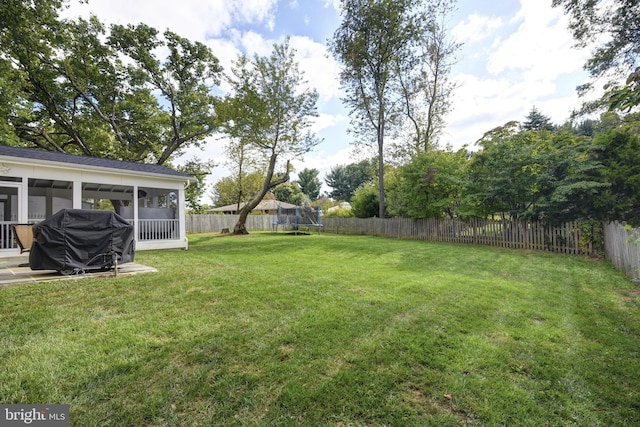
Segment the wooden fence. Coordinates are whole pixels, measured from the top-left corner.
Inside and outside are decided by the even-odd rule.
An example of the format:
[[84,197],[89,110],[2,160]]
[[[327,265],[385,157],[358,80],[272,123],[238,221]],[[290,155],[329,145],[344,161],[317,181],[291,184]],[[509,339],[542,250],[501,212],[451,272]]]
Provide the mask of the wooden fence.
[[[186,229],[187,233],[219,232],[223,229],[228,229],[232,231],[238,219],[239,215],[222,215],[218,214],[214,215],[206,214],[188,214],[186,217]],[[249,215],[246,224],[247,231],[263,231],[272,229],[272,215]]]
[[586,231],[576,221],[553,227],[535,222],[505,221],[496,221],[481,219],[462,220],[458,219],[433,219],[415,220],[404,218],[391,218],[387,219],[371,218],[365,219],[332,217],[323,219],[324,231],[342,234],[358,234],[452,243],[476,244],[518,249],[537,250],[583,255],[594,255],[597,251],[592,242],[592,236],[595,231],[590,229]]
[[607,257],[617,269],[633,280],[640,280],[640,245],[638,241],[640,240],[640,232],[637,230],[626,230],[624,224],[617,222],[606,223],[604,229],[604,234],[605,252]]
[[[554,228],[540,223],[530,222],[495,221],[480,219],[463,220],[455,219],[435,219],[415,220],[404,218],[390,218],[386,219],[372,218],[363,219],[357,218],[323,217],[323,232],[342,234],[370,235],[439,242],[475,244],[518,249],[550,251],[570,254],[595,255],[599,249],[594,247],[591,238],[593,231],[585,232],[578,222],[571,222]],[[238,215],[186,215],[186,228],[188,233],[218,232],[226,228],[232,230],[238,218]],[[248,215],[246,226],[249,231],[263,231],[272,230],[272,215]]]

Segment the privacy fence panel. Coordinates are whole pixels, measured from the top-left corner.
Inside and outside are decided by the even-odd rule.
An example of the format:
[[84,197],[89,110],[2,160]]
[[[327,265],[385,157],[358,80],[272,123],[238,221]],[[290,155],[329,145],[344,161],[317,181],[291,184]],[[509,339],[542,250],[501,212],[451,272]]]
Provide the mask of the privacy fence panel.
[[365,219],[355,218],[323,217],[324,231],[329,233],[371,235],[412,239],[438,242],[476,244],[518,249],[537,250],[584,255],[593,255],[594,251],[591,237],[594,231],[585,232],[584,227],[576,221],[553,227],[542,223],[519,221],[495,221],[484,219],[423,219],[415,220],[404,218],[391,218],[387,219],[371,218]]
[[630,230],[626,229],[624,224],[619,222],[613,222],[605,224],[604,238],[606,257],[610,259],[614,266],[628,277],[635,280],[640,280],[640,232],[637,230]]

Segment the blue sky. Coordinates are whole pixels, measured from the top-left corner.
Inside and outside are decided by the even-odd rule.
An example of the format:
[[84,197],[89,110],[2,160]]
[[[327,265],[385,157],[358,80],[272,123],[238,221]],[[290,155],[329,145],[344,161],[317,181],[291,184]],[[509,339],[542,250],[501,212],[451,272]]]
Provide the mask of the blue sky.
[[[582,68],[589,52],[572,49],[573,41],[567,29],[567,22],[560,9],[550,8],[551,0],[508,0],[494,1],[458,0],[456,12],[450,16],[449,23],[452,38],[463,44],[449,78],[457,84],[450,113],[440,143],[456,149],[466,145],[470,147],[487,131],[512,120],[522,120],[534,105],[557,124],[567,120],[571,111],[581,104],[574,89],[587,78]],[[340,102],[339,66],[327,52],[326,43],[340,22],[337,0],[115,0],[90,0],[88,5],[75,4],[65,13],[71,16],[95,14],[104,22],[121,24],[144,22],[161,30],[168,28],[186,37],[207,43],[227,70],[240,53],[268,55],[273,44],[290,35],[292,46],[297,49],[299,64],[310,83],[320,94],[318,109],[320,114],[313,128],[324,141],[303,160],[293,161],[297,171],[307,167],[319,168],[321,179],[334,165],[351,163],[368,154],[364,149],[354,149],[347,131],[349,123],[347,112]],[[224,162],[223,141],[213,137],[204,150],[188,150],[183,159],[194,157]],[[222,163],[213,172],[210,183],[230,173]]]

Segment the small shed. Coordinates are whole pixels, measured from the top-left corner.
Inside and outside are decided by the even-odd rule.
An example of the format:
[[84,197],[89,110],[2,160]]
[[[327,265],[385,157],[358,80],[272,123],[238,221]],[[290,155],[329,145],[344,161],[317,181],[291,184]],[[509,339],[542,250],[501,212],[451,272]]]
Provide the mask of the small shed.
[[185,224],[185,186],[193,178],[186,174],[163,166],[105,159],[0,145],[0,258],[18,255],[20,251],[14,232],[15,224],[33,224],[50,217],[61,209],[105,209],[115,211],[133,224],[136,250],[179,248],[186,249],[188,245]]

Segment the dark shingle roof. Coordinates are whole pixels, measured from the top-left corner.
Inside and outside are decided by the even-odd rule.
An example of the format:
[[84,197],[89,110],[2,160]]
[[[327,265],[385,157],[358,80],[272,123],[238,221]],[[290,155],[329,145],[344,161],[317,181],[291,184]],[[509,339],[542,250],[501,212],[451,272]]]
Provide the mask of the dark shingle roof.
[[63,153],[0,145],[0,156],[6,156],[44,161],[62,163],[102,168],[113,169],[142,173],[157,174],[188,179],[191,177],[182,172],[158,165],[129,162],[93,157],[82,156]]

